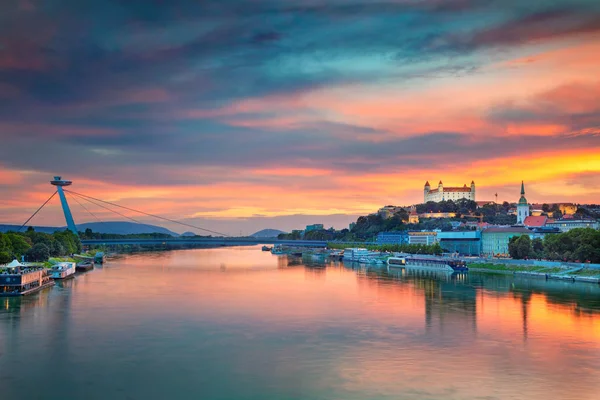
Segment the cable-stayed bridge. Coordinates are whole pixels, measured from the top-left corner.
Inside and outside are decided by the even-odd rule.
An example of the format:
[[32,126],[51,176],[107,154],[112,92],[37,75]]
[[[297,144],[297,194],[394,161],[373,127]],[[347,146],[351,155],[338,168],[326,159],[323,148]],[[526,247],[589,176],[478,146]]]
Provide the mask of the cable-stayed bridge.
[[[78,232],[67,198],[67,194],[74,200],[86,211],[98,221],[103,222],[83,204],[87,203],[105,209],[133,222],[143,225],[145,224],[123,213],[127,211],[179,225],[209,234],[212,237],[183,237],[161,238],[130,238],[108,239],[81,239],[82,245],[169,245],[195,245],[218,246],[232,246],[266,244],[272,244],[317,247],[326,247],[326,241],[298,240],[281,240],[269,238],[235,237],[219,232],[184,222],[152,214],[76,192],[65,188],[72,185],[72,181],[64,180],[58,175],[49,183],[56,187],[56,191],[23,223],[19,230],[23,229],[34,216],[58,193],[68,229],[78,236]],[[124,212],[117,211],[116,207]]]

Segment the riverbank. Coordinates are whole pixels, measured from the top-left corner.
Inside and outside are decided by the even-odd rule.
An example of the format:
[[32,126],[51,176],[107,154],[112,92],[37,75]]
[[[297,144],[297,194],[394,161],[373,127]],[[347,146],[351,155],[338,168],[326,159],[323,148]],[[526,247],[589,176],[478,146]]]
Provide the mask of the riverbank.
[[560,267],[549,267],[541,266],[519,265],[496,264],[488,263],[469,263],[469,270],[475,272],[484,272],[506,274],[512,274],[544,279],[555,279],[594,283],[600,283],[600,269],[582,267],[574,268],[568,266]]

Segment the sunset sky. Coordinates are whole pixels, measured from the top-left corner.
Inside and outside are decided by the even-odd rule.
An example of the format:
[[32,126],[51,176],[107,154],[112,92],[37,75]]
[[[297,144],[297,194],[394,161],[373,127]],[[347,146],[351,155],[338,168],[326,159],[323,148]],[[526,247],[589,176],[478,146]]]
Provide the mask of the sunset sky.
[[[477,200],[518,201],[521,180],[525,180],[529,202],[600,202],[600,3],[596,0],[200,0],[4,0],[0,4],[0,223],[23,223],[54,191],[48,182],[55,174],[74,181],[75,191],[231,234],[248,233],[267,227],[288,230],[320,222],[340,228],[386,204],[406,205],[422,201],[424,181],[454,186],[477,182]],[[56,199],[31,222],[37,225],[65,225]],[[80,205],[71,201],[76,222],[96,221]],[[95,206],[85,205],[102,220],[120,219]],[[170,225],[177,232],[188,230]]]

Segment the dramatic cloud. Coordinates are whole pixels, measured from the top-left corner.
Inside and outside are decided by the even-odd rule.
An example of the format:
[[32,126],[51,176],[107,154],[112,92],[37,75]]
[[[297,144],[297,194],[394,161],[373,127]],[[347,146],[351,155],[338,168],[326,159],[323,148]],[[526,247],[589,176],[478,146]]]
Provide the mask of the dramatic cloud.
[[[132,1],[10,0],[0,6],[0,193],[6,201],[0,206],[1,222],[20,222],[49,195],[48,178],[58,173],[74,180],[81,191],[179,218],[207,218],[201,223],[213,224],[215,219],[249,218],[258,226],[255,215],[274,217],[288,215],[354,215],[369,212],[385,203],[409,204],[420,200],[422,183],[429,178],[462,184],[476,177],[479,194],[487,198],[497,191],[511,201],[516,194],[507,189],[524,179],[531,181],[533,201],[592,201],[600,195],[598,188],[573,184],[573,176],[595,176],[600,170],[594,156],[600,153],[600,3],[590,0],[534,2],[483,0],[306,0]],[[60,215],[47,214],[47,223],[60,223]]]

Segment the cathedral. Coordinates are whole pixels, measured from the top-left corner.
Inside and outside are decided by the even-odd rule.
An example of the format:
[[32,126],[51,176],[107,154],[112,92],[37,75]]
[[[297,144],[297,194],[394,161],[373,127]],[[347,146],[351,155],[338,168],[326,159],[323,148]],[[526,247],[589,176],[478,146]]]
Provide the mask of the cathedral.
[[450,200],[455,201],[462,199],[465,199],[475,201],[475,184],[473,180],[469,188],[466,184],[462,187],[444,187],[442,181],[439,182],[438,187],[432,190],[428,181],[427,181],[424,188],[424,203],[430,201],[437,202]]
[[522,180],[521,191],[521,196],[517,205],[517,224],[523,225],[525,220],[530,214],[530,208],[527,200],[525,196],[524,182]]

